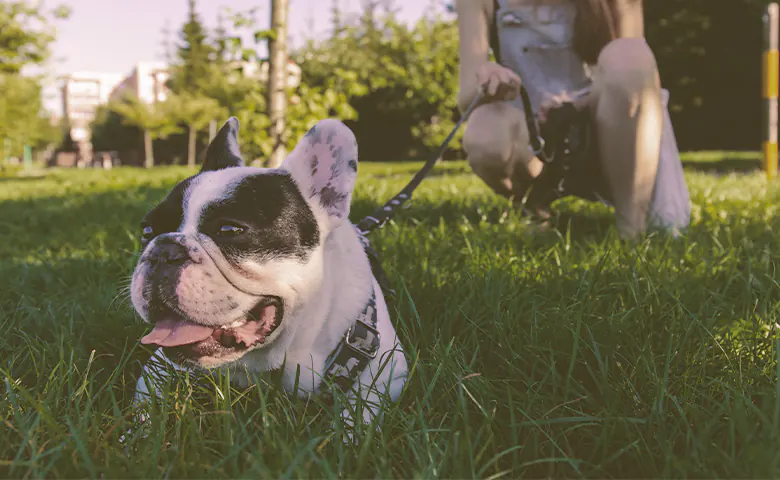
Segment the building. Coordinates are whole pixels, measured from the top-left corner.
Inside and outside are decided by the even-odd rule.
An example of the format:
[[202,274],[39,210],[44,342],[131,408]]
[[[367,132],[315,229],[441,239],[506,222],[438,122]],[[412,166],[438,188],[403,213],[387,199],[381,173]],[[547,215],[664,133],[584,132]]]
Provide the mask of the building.
[[[127,75],[109,73],[89,72],[79,72],[60,77],[59,93],[62,110],[61,117],[70,127],[70,135],[76,144],[81,155],[88,157],[91,153],[90,125],[94,120],[98,107],[112,101],[117,101],[126,96],[130,96],[148,104],[165,101],[170,94],[166,84],[170,76],[168,64],[162,62],[138,62]],[[260,62],[242,62],[238,71],[246,77],[255,79],[259,82],[267,82],[269,66],[268,61]],[[301,83],[301,68],[291,60],[288,64],[288,87],[295,88]]]
[[[254,78],[261,82],[267,82],[269,77],[269,62],[265,61],[260,62],[244,62],[241,68],[243,75],[250,78]],[[302,71],[301,67],[292,60],[288,60],[288,66],[287,70],[288,78],[287,83],[289,88],[295,88],[300,84],[301,80]]]
[[70,133],[73,140],[83,147],[89,147],[89,124],[94,120],[97,107],[107,102],[109,97],[110,93],[122,78],[121,74],[89,72],[79,72],[61,77],[60,95],[62,110],[62,116],[70,126]]
[[166,85],[169,78],[168,65],[162,62],[141,62],[136,64],[128,75],[121,79],[109,94],[109,99],[113,101],[117,101],[128,95],[140,100],[142,102],[147,104],[165,101],[169,95],[169,91]]
[[[161,102],[166,100],[170,92],[166,85],[170,76],[167,64],[160,62],[141,62],[136,65],[127,76],[122,79],[110,93],[109,99],[113,101],[121,100],[124,96],[129,95],[145,103],[149,104],[156,101]],[[241,73],[246,77],[256,79],[260,82],[267,82],[268,78],[269,64],[265,62],[243,62],[239,65]],[[288,61],[288,87],[295,88],[301,83],[301,69],[294,61]]]

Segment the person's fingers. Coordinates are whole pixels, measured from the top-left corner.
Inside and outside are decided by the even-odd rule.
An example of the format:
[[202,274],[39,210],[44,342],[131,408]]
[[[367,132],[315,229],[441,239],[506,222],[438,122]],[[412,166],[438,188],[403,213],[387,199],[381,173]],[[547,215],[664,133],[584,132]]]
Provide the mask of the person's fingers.
[[522,83],[522,79],[514,71],[508,70],[507,71],[510,81],[510,94],[512,99],[517,98],[520,94]]
[[497,65],[487,65],[476,71],[477,83],[484,94],[488,97],[495,99],[508,100],[512,100],[519,95],[521,82],[520,77],[511,70]]
[[520,88],[521,82],[519,77],[513,72],[509,70],[505,70],[504,73],[503,82],[505,87],[504,90],[504,95],[507,100],[512,100],[518,96],[520,92]]
[[521,85],[521,79],[514,71],[507,69],[505,71],[510,79],[511,83],[518,85],[518,86]]
[[492,75],[488,81],[487,92],[489,96],[494,97],[498,90],[500,83],[500,78],[496,75]]

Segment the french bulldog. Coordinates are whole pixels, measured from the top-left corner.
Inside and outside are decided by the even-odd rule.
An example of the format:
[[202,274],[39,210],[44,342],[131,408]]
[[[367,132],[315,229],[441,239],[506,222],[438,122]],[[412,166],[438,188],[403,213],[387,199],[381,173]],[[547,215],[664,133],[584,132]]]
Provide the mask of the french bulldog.
[[[326,394],[332,386],[343,388],[352,408],[362,398],[363,421],[368,423],[379,414],[382,400],[397,401],[409,374],[406,359],[389,316],[385,298],[372,270],[362,237],[348,219],[358,166],[356,137],[343,123],[332,119],[322,120],[310,129],[278,169],[245,167],[238,146],[238,121],[231,116],[210,144],[199,173],[178,183],[141,221],[141,252],[131,280],[131,301],[137,313],[154,328],[140,342],[159,347],[137,383],[135,401],[140,403],[159,393],[157,384],[146,379],[160,379],[160,370],[147,367],[162,361],[179,370],[211,371],[230,369],[232,378],[244,387],[250,385],[255,374],[275,373],[285,391],[306,395]],[[345,407],[341,415],[348,424],[354,425],[354,409]]]

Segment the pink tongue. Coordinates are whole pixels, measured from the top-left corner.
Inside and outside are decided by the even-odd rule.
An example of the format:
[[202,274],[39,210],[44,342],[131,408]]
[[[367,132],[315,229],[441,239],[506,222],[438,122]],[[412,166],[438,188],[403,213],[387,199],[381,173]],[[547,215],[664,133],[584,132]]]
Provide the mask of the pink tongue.
[[215,329],[211,327],[202,326],[194,323],[181,320],[168,319],[157,322],[152,331],[141,339],[141,344],[156,344],[163,347],[168,347],[179,346],[198,342],[209,338],[213,333]]

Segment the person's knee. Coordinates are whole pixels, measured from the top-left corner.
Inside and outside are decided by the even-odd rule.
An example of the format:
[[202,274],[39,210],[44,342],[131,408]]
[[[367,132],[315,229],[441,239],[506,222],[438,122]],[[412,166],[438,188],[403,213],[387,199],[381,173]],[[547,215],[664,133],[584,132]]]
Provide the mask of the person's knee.
[[601,95],[618,95],[632,97],[650,92],[660,94],[660,80],[656,60],[646,41],[641,38],[627,38],[611,41],[601,52],[598,61],[597,66]]
[[486,104],[474,110],[466,126],[462,143],[468,158],[469,165],[478,175],[507,176],[509,171],[509,165],[513,149],[510,131],[512,119],[508,118],[506,112],[496,104]]

